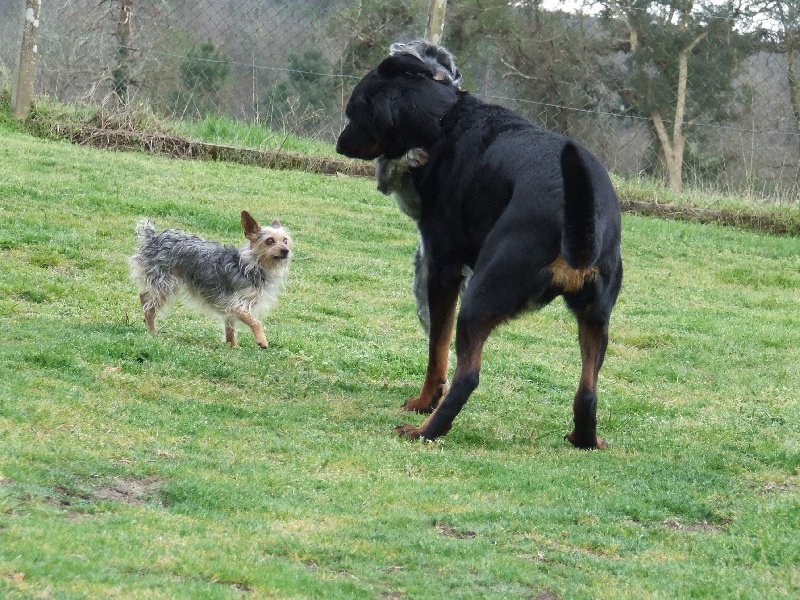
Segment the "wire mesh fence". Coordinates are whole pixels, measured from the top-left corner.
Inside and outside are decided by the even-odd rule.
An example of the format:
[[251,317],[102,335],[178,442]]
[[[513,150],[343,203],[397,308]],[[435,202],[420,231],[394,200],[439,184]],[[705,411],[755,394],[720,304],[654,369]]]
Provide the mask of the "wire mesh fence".
[[[511,106],[538,124],[573,137],[594,151],[612,171],[627,177],[655,177],[678,189],[684,184],[761,198],[796,199],[800,156],[800,75],[796,53],[800,52],[800,7],[795,0],[738,3],[724,0],[608,0],[587,4],[565,1],[466,0],[448,5],[444,43],[456,54],[466,89],[489,101]],[[386,55],[391,42],[420,38],[425,26],[429,0],[394,2],[387,0],[57,0],[42,3],[36,90],[66,103],[143,104],[168,119],[189,120],[223,117],[332,142],[343,126],[343,107],[354,84]],[[26,0],[0,0],[0,69],[9,75],[17,68]]]

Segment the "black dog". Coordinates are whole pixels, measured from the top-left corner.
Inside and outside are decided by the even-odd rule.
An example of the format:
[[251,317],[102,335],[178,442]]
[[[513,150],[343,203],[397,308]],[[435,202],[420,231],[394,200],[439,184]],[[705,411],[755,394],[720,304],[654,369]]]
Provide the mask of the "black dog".
[[[421,200],[419,227],[427,257],[430,318],[429,361],[421,394],[405,403],[404,409],[432,413],[420,428],[405,425],[394,430],[405,437],[433,439],[445,434],[478,384],[483,344],[495,327],[524,311],[543,307],[560,294],[577,319],[583,367],[573,405],[574,429],[565,437],[578,448],[603,448],[606,444],[596,433],[597,377],[605,356],[610,315],[622,283],[619,204],[606,170],[591,153],[558,134],[542,130],[508,109],[483,102],[437,76],[436,69],[416,55],[402,53],[388,57],[356,85],[345,111],[350,121],[338,139],[337,152],[352,158],[395,160],[414,147],[427,150],[428,162],[409,171]],[[456,366],[451,389],[447,390],[448,355],[465,265],[474,273],[463,297],[456,328]]]

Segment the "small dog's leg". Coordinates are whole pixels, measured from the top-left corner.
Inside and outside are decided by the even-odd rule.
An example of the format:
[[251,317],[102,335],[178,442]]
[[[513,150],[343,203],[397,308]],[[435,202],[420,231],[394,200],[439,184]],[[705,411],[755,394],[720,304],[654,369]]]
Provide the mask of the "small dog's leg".
[[599,370],[603,363],[608,341],[608,322],[593,322],[583,319],[579,319],[579,341],[581,349],[582,363],[582,371],[580,383],[573,402],[574,424],[573,431],[564,436],[570,443],[579,448],[590,449],[607,449],[607,443],[596,435],[596,410],[597,400],[596,389]]
[[240,320],[251,328],[255,337],[256,344],[263,348],[267,348],[268,342],[265,336],[261,322],[250,314],[249,312],[243,310],[236,314]]
[[430,310],[428,304],[428,266],[423,243],[421,237],[413,261],[414,270],[412,286],[416,301],[418,317],[423,330],[428,338],[430,337]]
[[145,322],[149,332],[153,334],[157,333],[155,322],[157,311],[157,306],[151,295],[148,291],[142,291],[140,294],[140,301],[142,306]]
[[226,343],[230,343],[232,348],[238,346],[237,336],[235,328],[235,322],[231,319],[226,319],[225,323],[225,327]]

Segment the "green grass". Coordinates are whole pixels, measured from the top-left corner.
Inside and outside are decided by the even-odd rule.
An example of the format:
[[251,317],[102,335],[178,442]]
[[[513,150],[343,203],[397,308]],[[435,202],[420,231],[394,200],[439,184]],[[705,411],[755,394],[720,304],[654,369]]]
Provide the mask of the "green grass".
[[[599,429],[611,446],[606,452],[578,452],[561,439],[570,428],[571,400],[580,371],[575,324],[560,302],[502,327],[487,343],[481,384],[446,438],[434,444],[410,443],[393,438],[391,426],[423,419],[397,410],[420,386],[427,357],[410,290],[415,228],[366,180],[104,152],[31,138],[0,124],[0,598],[510,598],[795,598],[800,592],[800,239],[625,216],[623,248],[627,277],[612,321],[611,344],[600,382]],[[226,242],[240,243],[238,213],[244,207],[263,220],[276,217],[295,235],[296,257],[289,285],[275,311],[263,320],[271,347],[261,351],[243,330],[238,350],[224,346],[221,327],[205,316],[177,305],[153,337],[146,332],[125,261],[134,250],[133,227],[140,215]]]
[[337,157],[333,145],[321,141],[302,138],[288,132],[280,132],[269,129],[255,123],[244,121],[237,121],[229,118],[218,116],[207,116],[203,121],[180,121],[171,125],[175,132],[190,139],[245,148],[261,150],[282,150],[322,156]]
[[779,223],[790,224],[790,230],[797,230],[797,225],[800,221],[800,203],[786,191],[770,190],[764,181],[760,186],[754,181],[738,190],[722,191],[710,184],[701,182],[685,182],[681,193],[674,192],[665,184],[650,177],[634,178],[622,178],[611,174],[620,199],[689,208],[702,211],[716,211],[743,216],[753,216]]

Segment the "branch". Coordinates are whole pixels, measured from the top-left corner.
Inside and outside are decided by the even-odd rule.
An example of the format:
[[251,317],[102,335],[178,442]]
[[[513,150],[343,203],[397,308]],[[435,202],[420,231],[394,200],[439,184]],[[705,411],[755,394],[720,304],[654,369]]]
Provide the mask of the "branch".
[[667,159],[670,163],[672,156],[672,144],[668,132],[659,111],[653,111],[651,114],[651,118],[655,127],[658,137],[662,144],[665,150],[665,154],[668,154]]
[[511,71],[510,75],[514,75],[523,79],[530,81],[535,81],[537,78],[524,74],[520,70],[510,63],[505,58],[501,57],[500,59],[501,63]]
[[685,115],[686,101],[686,94],[688,83],[688,57],[696,46],[709,36],[707,30],[698,36],[684,49],[679,53],[679,69],[678,86],[676,100],[674,131],[674,136],[680,136]]
[[620,4],[619,0],[610,0],[610,7],[623,21],[628,28],[629,32],[629,38],[630,52],[633,53],[638,49],[639,43],[639,39],[638,41],[639,34],[630,17],[630,13],[626,9],[626,7]]

